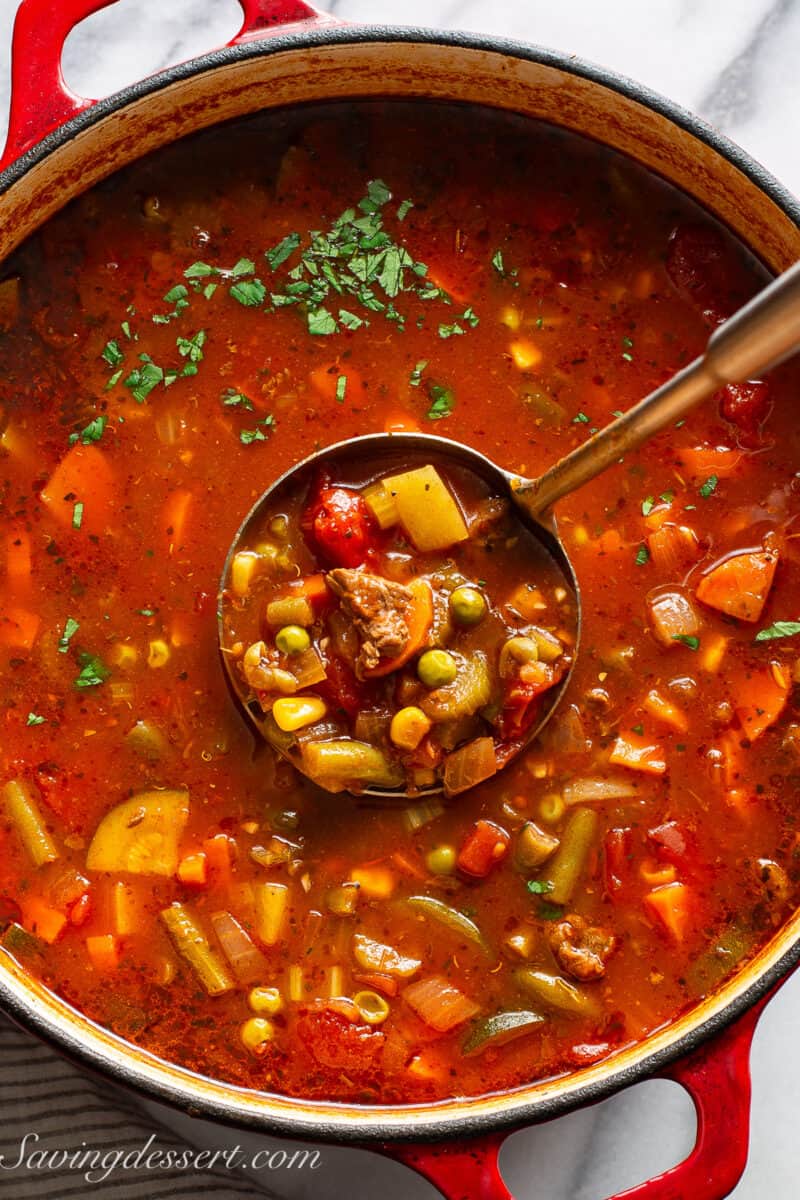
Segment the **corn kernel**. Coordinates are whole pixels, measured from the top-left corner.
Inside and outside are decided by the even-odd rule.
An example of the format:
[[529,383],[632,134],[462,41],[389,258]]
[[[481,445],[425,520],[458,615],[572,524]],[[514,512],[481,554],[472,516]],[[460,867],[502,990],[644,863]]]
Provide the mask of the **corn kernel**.
[[327,712],[327,706],[321,698],[313,696],[298,696],[296,697],[284,697],[274,702],[272,710],[273,717],[280,730],[286,732],[292,732],[321,720]]
[[156,639],[149,643],[148,659],[147,661],[150,668],[158,669],[166,665],[170,658],[170,649],[167,643],[162,639]]
[[262,1054],[274,1036],[274,1026],[267,1018],[254,1017],[249,1019],[242,1025],[240,1033],[241,1039],[245,1047],[252,1053],[256,1055]]
[[512,332],[516,332],[519,328],[521,323],[521,315],[518,309],[510,306],[506,306],[501,310],[500,319],[501,323],[511,330]]
[[279,1013],[283,1007],[283,998],[279,989],[275,987],[253,987],[248,994],[248,1003],[253,1012],[260,1015],[273,1016]]
[[392,719],[390,727],[390,739],[398,747],[411,751],[416,748],[431,728],[432,722],[421,709],[415,706],[408,706],[399,710]]
[[541,362],[542,354],[532,342],[525,340],[520,340],[511,343],[509,350],[515,365],[522,371],[529,371]]
[[573,534],[573,540],[575,545],[580,546],[585,546],[590,540],[588,531],[582,524],[575,527]]
[[133,667],[136,663],[138,659],[138,651],[136,647],[128,643],[118,643],[111,647],[109,654],[109,659],[111,663],[119,668],[125,669]]

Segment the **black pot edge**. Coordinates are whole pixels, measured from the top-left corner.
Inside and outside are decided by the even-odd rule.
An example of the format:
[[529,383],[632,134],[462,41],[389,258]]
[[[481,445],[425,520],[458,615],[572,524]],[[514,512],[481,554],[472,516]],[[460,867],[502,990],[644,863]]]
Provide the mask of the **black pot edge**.
[[[232,1126],[295,1139],[374,1147],[390,1142],[434,1142],[446,1139],[477,1137],[500,1129],[511,1130],[558,1117],[585,1105],[594,1104],[665,1069],[725,1029],[781,981],[800,960],[800,936],[785,953],[719,1011],[670,1044],[615,1072],[612,1063],[606,1077],[548,1098],[514,1102],[514,1093],[498,1094],[498,1110],[463,1114],[444,1112],[439,1120],[416,1123],[433,1109],[458,1105],[458,1101],[406,1108],[402,1116],[360,1127],[352,1117],[340,1124],[321,1113],[317,1117],[314,1103],[298,1101],[300,1114],[269,1116],[247,1112],[247,1092],[242,1089],[242,1103],[218,1100],[187,1101],[175,1084],[150,1079],[130,1063],[112,1067],[99,1049],[91,1049],[28,1001],[23,1003],[10,991],[0,970],[0,1000],[8,1016],[77,1064],[141,1094],[201,1119],[221,1121]],[[661,114],[727,159],[800,226],[800,203],[774,176],[731,141],[694,114],[631,79],[568,54],[504,38],[457,31],[369,25],[299,26],[288,31],[210,52],[135,83],[102,100],[49,133],[0,174],[0,196],[53,151],[109,115],[176,82],[231,63],[280,52],[320,48],[327,45],[380,42],[422,43],[489,52],[538,63],[585,78]],[[116,1038],[123,1051],[128,1044]]]

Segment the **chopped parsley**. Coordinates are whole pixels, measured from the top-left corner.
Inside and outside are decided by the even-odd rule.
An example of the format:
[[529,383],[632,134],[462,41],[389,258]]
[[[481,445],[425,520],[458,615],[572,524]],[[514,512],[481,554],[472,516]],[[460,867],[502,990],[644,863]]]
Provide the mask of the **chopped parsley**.
[[693,651],[696,651],[699,647],[700,643],[700,639],[696,636],[677,634],[679,635],[672,635],[672,639],[681,643]]
[[276,246],[265,252],[270,268],[274,271],[288,259],[294,251],[298,249],[300,245],[300,237],[298,233],[294,232],[285,237]]
[[659,499],[666,504],[671,504],[674,499],[675,493],[671,490],[667,490],[659,494]]
[[719,480],[717,475],[711,474],[706,480],[699,489],[699,495],[704,498],[708,498],[713,494],[717,487]]
[[528,880],[527,885],[528,891],[536,895],[545,895],[553,891],[554,885],[552,881]]
[[428,387],[428,394],[431,401],[430,407],[426,415],[429,420],[438,420],[450,416],[455,406],[455,397],[451,390],[435,383],[431,383]]
[[753,640],[757,643],[777,639],[795,636],[800,633],[800,621],[793,621],[779,620],[758,632]]
[[46,718],[31,711],[27,714],[26,726],[29,727],[39,726],[45,723]]
[[420,387],[423,372],[428,365],[428,360],[420,360],[415,366],[410,376],[409,382],[411,387]]
[[308,332],[313,336],[329,336],[337,331],[337,324],[335,319],[329,311],[323,307],[321,307],[307,313],[307,320]]
[[629,337],[625,336],[622,339],[623,350],[621,356],[626,362],[633,362],[633,354],[630,352],[633,348],[633,342]]
[[84,503],[80,501],[74,503],[72,521],[72,527],[77,530],[81,528],[83,519],[84,509]]
[[124,355],[118,343],[115,339],[111,339],[106,344],[101,354],[101,358],[111,367],[117,367],[124,361]]
[[646,545],[642,544],[639,548],[636,555],[635,562],[637,566],[641,566],[646,565],[650,557],[649,551]]
[[275,425],[275,418],[270,414],[266,417],[257,423],[255,428],[250,430],[246,429],[240,431],[240,441],[242,445],[249,445],[255,442],[262,442],[267,440],[267,436],[271,432]]
[[80,673],[74,681],[75,687],[83,689],[101,685],[107,680],[111,673],[98,656],[83,651],[79,656]]
[[589,416],[580,410],[572,420],[572,423],[584,424],[588,424],[590,420]]
[[449,324],[440,323],[438,327],[438,334],[441,339],[448,339],[453,336],[462,335],[466,332],[457,322]]
[[266,296],[266,289],[261,280],[257,278],[246,280],[241,280],[233,284],[230,289],[230,296],[245,307],[257,307],[262,304]]
[[159,325],[166,325],[171,321],[178,318],[189,305],[188,290],[184,284],[177,284],[166,293],[163,298],[165,303],[173,306],[169,312],[153,314],[152,319],[153,323]]
[[124,386],[130,390],[133,397],[137,403],[144,403],[149,395],[159,383],[163,382],[165,377],[163,368],[154,363],[148,354],[142,352],[139,356],[142,366],[134,369],[123,382]]
[[155,610],[147,608],[143,609],[137,610],[138,614],[148,618],[155,616]]
[[78,630],[80,626],[78,621],[70,617],[68,617],[65,623],[64,630],[58,644],[58,651],[65,654],[69,648],[69,644],[71,639]]
[[337,379],[335,396],[338,403],[343,403],[346,395],[347,379],[346,375],[340,375]]
[[86,445],[100,441],[107,424],[108,418],[104,415],[100,415],[91,421],[79,432],[74,432],[70,434],[69,441],[71,445],[80,441],[81,444]]
[[397,211],[397,217],[398,221],[403,222],[408,213],[414,206],[413,201],[406,199],[399,204]]
[[233,388],[227,388],[221,395],[221,402],[225,407],[238,408],[247,411],[254,411],[254,406],[252,401],[244,393],[240,392]]
[[206,339],[206,331],[202,329],[189,338],[180,337],[176,338],[176,345],[180,356],[188,360],[180,373],[182,377],[197,375],[197,364],[203,360],[203,349]]
[[492,257],[491,264],[500,276],[505,276],[506,272],[502,250],[498,249]]
[[641,507],[642,515],[647,517],[655,506],[655,501],[653,496],[648,496],[642,503]]
[[644,726],[640,723],[632,726],[632,732],[640,736],[644,735]]

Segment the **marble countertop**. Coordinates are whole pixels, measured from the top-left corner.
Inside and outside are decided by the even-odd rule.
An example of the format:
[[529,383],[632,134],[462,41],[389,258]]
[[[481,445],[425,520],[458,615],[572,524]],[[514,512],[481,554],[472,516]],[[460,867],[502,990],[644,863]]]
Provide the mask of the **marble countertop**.
[[[522,39],[573,53],[618,70],[675,99],[726,132],[795,192],[800,192],[800,84],[796,76],[800,42],[800,0],[603,0],[562,0],[549,4],[524,0],[330,0],[326,8],[344,19],[469,29]],[[688,1152],[695,1132],[691,1103],[677,1086],[658,1081],[641,1085],[597,1107],[512,1136],[501,1159],[508,1182],[518,1200],[595,1200],[670,1165]],[[237,0],[124,0],[91,17],[69,37],[64,56],[64,74],[75,92],[100,97],[129,82],[225,41],[241,24]],[[800,1155],[796,1130],[797,1079],[800,1071],[800,973],[770,1003],[756,1036],[752,1057],[754,1089],[750,1161],[734,1200],[794,1200]],[[271,1173],[268,1183],[275,1195],[301,1200],[336,1200],[345,1193],[354,1200],[431,1200],[439,1193],[400,1167],[359,1151],[326,1148],[323,1169],[305,1177]],[[216,1147],[242,1138],[151,1106],[151,1111],[191,1143]],[[0,133],[4,130],[8,98],[8,59],[16,0],[0,0]]]

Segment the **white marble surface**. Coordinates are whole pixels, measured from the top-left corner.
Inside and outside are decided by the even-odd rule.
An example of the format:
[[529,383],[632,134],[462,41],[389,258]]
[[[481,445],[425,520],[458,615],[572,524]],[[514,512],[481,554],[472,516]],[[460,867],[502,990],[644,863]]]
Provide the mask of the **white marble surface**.
[[[800,85],[796,71],[800,44],[800,0],[602,0],[486,0],[331,0],[328,7],[344,19],[471,29],[524,39],[576,54],[614,68],[677,100],[724,130],[792,189],[800,192]],[[651,1082],[590,1110],[514,1136],[503,1153],[504,1172],[518,1200],[595,1200],[669,1165],[687,1152],[693,1137],[691,1106],[679,1088]],[[87,20],[68,40],[63,67],[70,85],[83,95],[100,96],[153,71],[224,41],[239,28],[237,0],[124,0]],[[753,1053],[754,1100],[750,1161],[734,1200],[795,1200],[800,1148],[795,1127],[800,1098],[800,974],[770,1004],[756,1036]],[[271,1175],[269,1185],[278,1195],[303,1200],[374,1200],[433,1200],[434,1190],[404,1169],[360,1152],[327,1148],[323,1169],[306,1176]],[[0,0],[0,131],[6,122],[10,37],[17,0]],[[217,1146],[239,1137],[160,1110],[158,1116],[174,1125],[189,1142]]]

